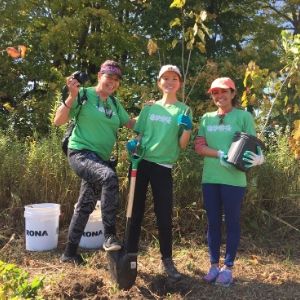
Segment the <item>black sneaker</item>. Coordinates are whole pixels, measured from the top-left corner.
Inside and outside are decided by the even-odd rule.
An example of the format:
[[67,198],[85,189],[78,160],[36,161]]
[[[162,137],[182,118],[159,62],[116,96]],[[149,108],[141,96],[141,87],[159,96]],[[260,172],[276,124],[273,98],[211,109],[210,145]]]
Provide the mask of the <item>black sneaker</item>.
[[181,279],[182,277],[182,276],[178,271],[175,266],[173,261],[172,258],[166,258],[162,260],[162,264],[163,270],[168,276],[171,279],[176,281]]
[[103,247],[105,251],[117,251],[121,249],[121,245],[119,241],[117,239],[115,235],[111,235],[106,238],[105,239],[104,244],[103,242]]
[[67,256],[64,252],[60,258],[60,262],[63,263],[72,263],[76,265],[84,265],[85,263],[85,262],[81,255],[80,254],[76,254],[71,256]]

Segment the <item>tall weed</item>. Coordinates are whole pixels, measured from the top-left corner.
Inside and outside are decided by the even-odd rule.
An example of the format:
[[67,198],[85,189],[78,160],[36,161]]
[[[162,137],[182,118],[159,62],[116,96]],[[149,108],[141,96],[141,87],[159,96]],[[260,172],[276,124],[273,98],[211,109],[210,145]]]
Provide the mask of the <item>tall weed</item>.
[[[60,143],[63,130],[59,128],[53,128],[48,137],[40,140],[36,137],[28,138],[23,142],[6,133],[0,133],[0,154],[2,158],[0,165],[0,184],[1,216],[11,217],[14,226],[19,226],[23,219],[24,205],[32,203],[49,202],[60,203],[62,207],[61,226],[69,223],[77,197],[80,186],[80,181],[68,165],[66,158],[61,149]],[[265,164],[248,172],[248,186],[243,209],[243,220],[249,230],[259,231],[262,225],[270,228],[275,224],[280,227],[286,228],[285,222],[299,228],[300,211],[299,196],[299,163],[291,154],[288,144],[288,134],[279,130],[273,136],[269,136],[266,141],[267,147]],[[205,230],[205,214],[202,203],[201,188],[201,176],[203,159],[195,153],[191,145],[187,150],[182,153],[178,162],[173,169],[174,191],[174,228],[177,236]],[[117,169],[120,181],[120,195],[121,201],[119,217],[124,225],[125,212],[128,190],[128,169],[129,163],[125,147],[125,143],[131,134],[126,130],[122,130],[119,135],[119,164]],[[144,226],[156,230],[153,226],[154,218],[152,197],[149,188]],[[280,223],[277,218],[281,218],[284,222]]]
[[245,204],[246,207],[244,216],[249,229],[260,231],[262,225],[266,226],[273,231],[276,227],[279,231],[285,232],[289,231],[297,232],[297,227],[300,233],[300,167],[299,160],[296,160],[289,146],[289,130],[284,130],[278,127],[275,131],[266,138],[265,142],[267,149],[265,152],[265,163],[261,166],[250,171],[248,175],[248,180],[249,184]]

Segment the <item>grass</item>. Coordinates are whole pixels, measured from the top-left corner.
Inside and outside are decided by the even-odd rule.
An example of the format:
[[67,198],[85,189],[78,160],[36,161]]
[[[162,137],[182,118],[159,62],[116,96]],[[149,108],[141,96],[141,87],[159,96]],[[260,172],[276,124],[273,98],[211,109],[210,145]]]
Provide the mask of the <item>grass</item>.
[[[84,250],[83,254],[87,261],[87,265],[80,267],[59,263],[59,258],[62,252],[64,245],[66,229],[60,235],[58,249],[46,252],[26,252],[22,235],[16,234],[16,238],[9,243],[0,253],[0,259],[15,263],[26,271],[33,277],[37,275],[46,275],[41,295],[46,299],[192,299],[217,299],[221,297],[227,299],[300,299],[299,251],[300,247],[299,235],[291,236],[289,241],[281,241],[281,246],[270,250],[269,245],[273,241],[277,246],[276,238],[266,237],[265,244],[258,243],[249,236],[243,236],[234,271],[235,283],[228,289],[207,284],[202,281],[203,276],[209,267],[207,249],[206,245],[200,242],[200,237],[196,234],[177,241],[174,246],[174,259],[178,268],[184,275],[184,279],[177,283],[169,282],[160,271],[160,256],[158,248],[153,241],[142,241],[141,246],[141,252],[138,258],[138,276],[135,285],[128,291],[119,290],[111,280],[107,268],[106,254],[100,250],[92,251]],[[291,243],[295,249],[288,257],[283,253]]]
[[[81,268],[59,264],[59,259],[64,247],[66,229],[61,230],[58,250],[46,252],[29,252],[25,250],[23,231],[24,225],[24,204],[46,202],[60,203],[62,210],[60,221],[61,228],[65,228],[69,223],[77,197],[79,186],[78,178],[72,173],[60,149],[60,137],[53,133],[50,138],[39,142],[29,139],[23,143],[0,135],[0,152],[3,158],[0,165],[0,196],[1,200],[0,223],[0,260],[15,264],[29,273],[32,278],[36,275],[46,275],[42,294],[45,299],[205,299],[294,299],[300,299],[300,280],[299,269],[300,247],[299,189],[300,185],[299,164],[287,151],[287,139],[282,137],[283,144],[274,143],[264,165],[248,173],[249,182],[242,212],[243,235],[234,272],[235,284],[229,289],[203,284],[202,278],[208,268],[208,256],[205,241],[206,219],[202,204],[200,183],[202,160],[196,155],[191,147],[174,168],[174,258],[179,269],[185,275],[183,280],[177,284],[171,283],[159,272],[160,257],[153,220],[153,203],[149,197],[144,220],[142,250],[139,256],[139,269],[136,285],[128,291],[121,291],[110,281],[105,254],[101,251],[89,251],[83,252],[89,264]],[[121,207],[125,207],[127,196],[127,176],[128,162],[124,150],[118,168],[121,193]],[[125,224],[125,209],[121,209],[118,218],[120,224]],[[125,228],[119,226],[120,233]],[[14,233],[16,237],[10,240]]]

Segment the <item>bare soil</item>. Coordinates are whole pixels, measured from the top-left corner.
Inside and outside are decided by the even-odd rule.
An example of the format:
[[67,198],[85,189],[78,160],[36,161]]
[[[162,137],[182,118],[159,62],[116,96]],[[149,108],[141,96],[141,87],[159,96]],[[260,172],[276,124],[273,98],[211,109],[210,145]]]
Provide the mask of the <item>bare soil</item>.
[[243,237],[234,270],[234,284],[228,288],[220,287],[204,283],[202,279],[209,266],[208,261],[207,247],[196,236],[192,239],[181,239],[175,242],[174,249],[174,259],[179,271],[184,274],[184,279],[176,283],[169,281],[160,270],[160,256],[157,244],[154,239],[141,243],[141,252],[138,258],[138,275],[135,285],[128,291],[119,290],[110,277],[105,252],[98,250],[81,250],[87,262],[85,266],[80,267],[70,264],[60,264],[59,259],[64,247],[65,232],[61,234],[58,249],[45,252],[30,252],[25,250],[24,237],[17,234],[9,241],[12,231],[7,229],[4,233],[0,233],[0,259],[15,264],[28,272],[33,276],[37,275],[45,276],[44,286],[41,293],[45,299],[181,299],[289,299],[300,299],[300,242],[299,235],[289,237],[289,241],[281,241],[268,237],[255,241],[249,237]]

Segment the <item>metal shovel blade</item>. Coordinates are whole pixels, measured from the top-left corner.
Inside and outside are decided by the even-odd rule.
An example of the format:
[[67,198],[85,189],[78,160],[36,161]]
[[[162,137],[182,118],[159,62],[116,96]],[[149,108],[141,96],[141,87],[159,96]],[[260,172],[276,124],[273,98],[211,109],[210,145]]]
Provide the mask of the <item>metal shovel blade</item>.
[[139,162],[142,158],[143,154],[139,157],[135,157],[130,154],[132,165],[129,193],[127,206],[126,217],[126,226],[125,231],[124,244],[123,248],[119,251],[113,251],[107,252],[107,256],[109,264],[110,272],[113,281],[117,284],[119,289],[127,289],[131,288],[134,284],[137,276],[137,253],[127,253],[130,229],[131,219],[133,204],[135,187],[137,171],[137,167]]
[[109,263],[110,274],[113,281],[117,284],[119,289],[123,289],[125,290],[129,289],[134,285],[137,275],[137,253],[127,253],[123,248],[119,251],[113,251],[107,252],[108,261]]

